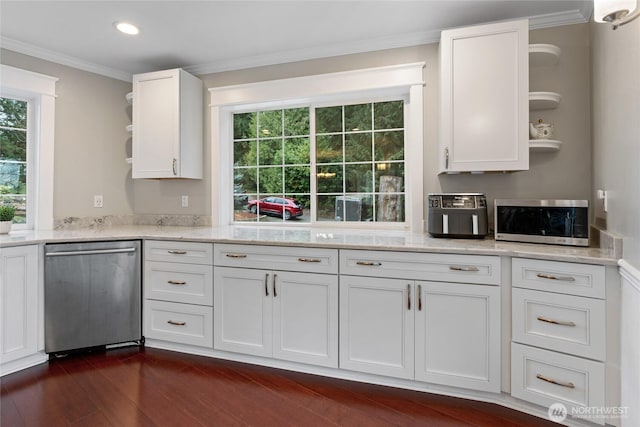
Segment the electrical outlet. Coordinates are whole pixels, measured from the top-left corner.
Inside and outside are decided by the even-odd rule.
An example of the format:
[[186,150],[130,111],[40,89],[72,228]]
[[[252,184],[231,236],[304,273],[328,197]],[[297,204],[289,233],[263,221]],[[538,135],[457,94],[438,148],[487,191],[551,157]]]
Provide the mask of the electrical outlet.
[[182,208],[187,208],[189,205],[189,197],[188,195],[185,195],[181,196],[181,204]]
[[94,208],[103,208],[103,196],[101,195],[94,195]]

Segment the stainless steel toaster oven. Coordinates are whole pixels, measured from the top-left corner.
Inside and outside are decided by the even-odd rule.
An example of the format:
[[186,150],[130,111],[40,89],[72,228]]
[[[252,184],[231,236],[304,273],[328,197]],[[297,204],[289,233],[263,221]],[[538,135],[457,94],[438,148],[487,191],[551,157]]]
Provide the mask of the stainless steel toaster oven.
[[481,193],[430,193],[428,197],[428,209],[427,232],[434,237],[453,238],[484,238],[488,233],[486,196]]

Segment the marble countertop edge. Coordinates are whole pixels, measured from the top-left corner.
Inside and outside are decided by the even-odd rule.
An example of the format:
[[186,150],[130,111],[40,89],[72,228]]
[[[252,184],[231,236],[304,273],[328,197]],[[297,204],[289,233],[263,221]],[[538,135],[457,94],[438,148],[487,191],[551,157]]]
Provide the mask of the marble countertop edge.
[[503,256],[604,265],[617,265],[618,260],[613,251],[599,248],[523,243],[499,242],[490,238],[480,239],[446,239],[430,237],[427,233],[414,233],[402,231],[380,230],[373,231],[358,229],[328,229],[288,227],[226,226],[215,227],[163,226],[133,226],[105,226],[66,230],[48,230],[14,231],[8,234],[0,235],[0,248],[33,244],[137,239],[174,240],[214,243],[255,244],[274,246],[292,246],[360,250],[373,250]]

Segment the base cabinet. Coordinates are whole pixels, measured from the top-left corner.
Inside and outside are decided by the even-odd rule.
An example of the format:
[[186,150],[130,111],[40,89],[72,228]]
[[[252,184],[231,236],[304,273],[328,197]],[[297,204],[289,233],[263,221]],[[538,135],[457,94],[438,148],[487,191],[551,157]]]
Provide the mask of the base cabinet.
[[416,363],[415,380],[493,392],[500,392],[500,341],[501,337],[500,316],[500,288],[496,286],[485,286],[435,282],[416,282],[417,301],[415,325],[416,333]]
[[341,276],[340,367],[346,369],[375,374],[493,392],[500,392],[500,352],[499,287],[464,284],[379,278]]
[[338,367],[338,280],[336,275],[250,269],[229,267],[216,267],[214,274],[214,349],[330,367]]
[[[40,328],[39,324],[41,301],[39,297],[38,254],[38,245],[33,245],[16,247],[2,248],[0,260],[0,373],[4,375],[18,369],[23,368],[33,363],[20,364],[21,361],[39,355],[39,340]],[[47,357],[41,354],[42,358]]]

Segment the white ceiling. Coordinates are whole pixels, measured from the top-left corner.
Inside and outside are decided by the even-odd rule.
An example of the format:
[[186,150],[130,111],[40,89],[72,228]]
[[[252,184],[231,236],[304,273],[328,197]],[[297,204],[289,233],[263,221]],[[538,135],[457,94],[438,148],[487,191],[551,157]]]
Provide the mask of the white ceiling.
[[[436,42],[442,29],[517,18],[529,18],[531,27],[536,28],[589,21],[593,6],[592,1],[509,0],[493,1],[474,0],[422,1],[339,1],[335,0],[251,1],[19,1],[1,0],[0,5],[0,47],[124,80],[130,80],[132,74],[170,68],[183,67],[196,74],[201,74],[316,58]],[[134,23],[142,30],[138,36],[126,36],[116,31],[112,24],[120,19]]]

